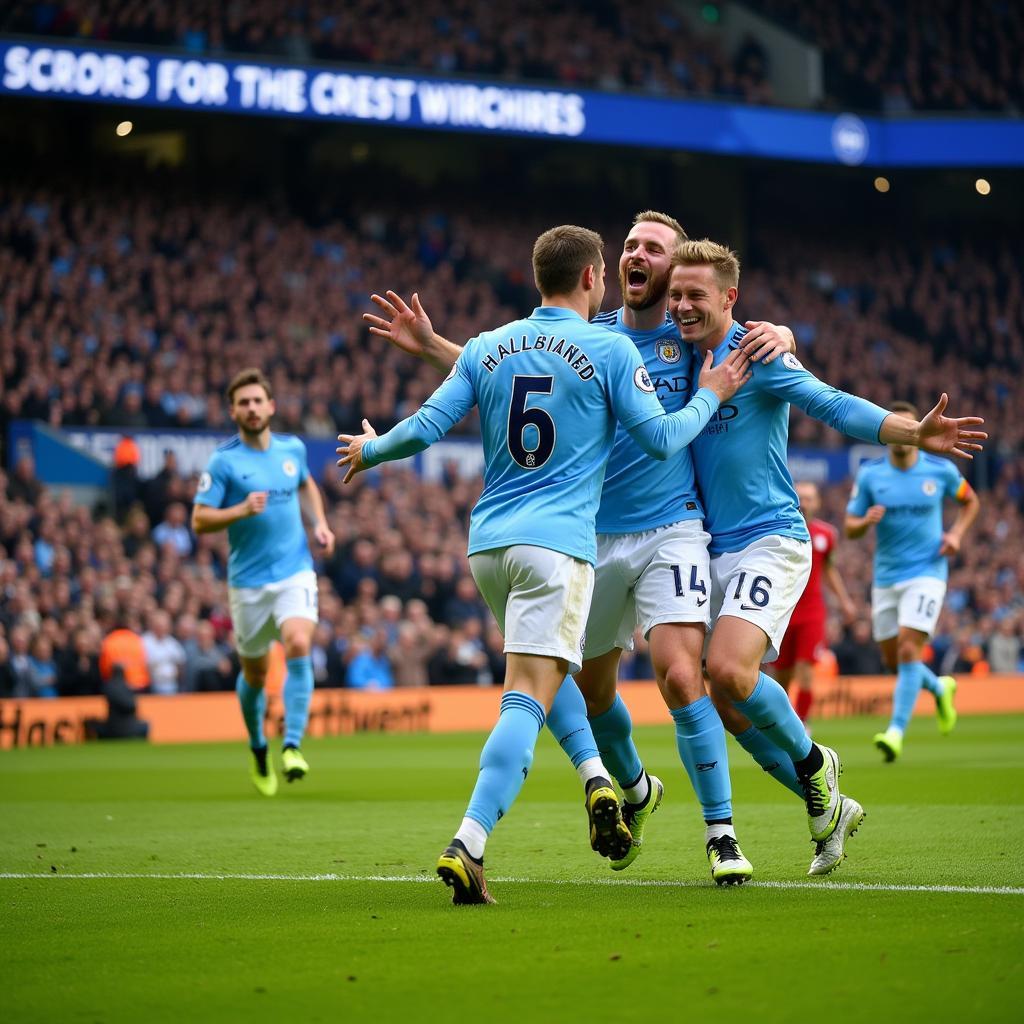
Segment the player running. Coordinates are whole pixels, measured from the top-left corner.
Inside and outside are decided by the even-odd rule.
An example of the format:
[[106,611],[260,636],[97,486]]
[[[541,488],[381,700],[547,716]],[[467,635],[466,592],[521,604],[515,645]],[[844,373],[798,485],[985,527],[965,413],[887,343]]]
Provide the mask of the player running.
[[[811,567],[810,541],[786,462],[790,402],[838,430],[866,441],[911,445],[970,458],[987,434],[969,429],[983,420],[944,418],[945,394],[922,422],[907,418],[826,385],[809,373],[791,353],[770,364],[753,364],[753,379],[716,416],[691,447],[700,490],[705,499],[710,540],[713,627],[706,659],[712,694],[726,726],[763,767],[804,799],[815,853],[809,874],[826,874],[842,860],[845,841],[864,817],[859,803],[840,794],[841,760],[834,750],[812,742],[780,684],[760,670],[762,662],[774,659],[796,603],[805,586]],[[746,329],[731,319],[738,292],[740,261],[728,248],[706,239],[681,243],[673,255],[668,308],[691,352],[692,365],[702,364],[710,354],[718,364],[740,348]]]
[[332,555],[336,539],[327,524],[322,496],[308,469],[305,446],[298,437],[270,433],[270,422],[275,410],[270,383],[260,370],[252,368],[238,372],[226,391],[232,419],[238,427],[238,436],[218,447],[200,479],[191,523],[196,535],[227,529],[229,541],[228,583],[232,623],[241,666],[236,688],[252,751],[251,778],[260,794],[274,796],[278,785],[263,729],[266,706],[265,688],[270,640],[280,637],[288,667],[283,692],[285,729],[281,765],[288,782],[304,778],[310,768],[300,750],[314,685],[310,648],[318,617],[317,582],[303,524],[303,505],[312,519],[314,536],[326,557]]
[[810,536],[812,564],[808,581],[796,605],[781,644],[778,659],[769,666],[775,679],[789,692],[791,683],[795,682],[797,689],[794,703],[797,714],[806,725],[813,700],[814,667],[824,651],[825,645],[827,610],[822,587],[823,583],[832,591],[839,603],[844,622],[849,625],[855,617],[855,608],[832,557],[838,537],[837,531],[831,524],[815,518],[821,507],[821,497],[816,483],[806,481],[795,483],[795,493]]
[[[722,365],[723,375],[701,374],[700,387],[686,408],[666,415],[637,348],[627,339],[587,322],[599,309],[605,291],[601,237],[580,227],[564,226],[542,234],[534,247],[534,272],[543,303],[530,317],[469,340],[446,380],[418,413],[378,440],[365,420],[363,436],[341,435],[340,464],[349,466],[346,481],[361,469],[423,450],[460,420],[475,403],[480,409],[485,460],[484,491],[471,516],[468,547],[472,572],[505,637],[507,673],[499,720],[483,749],[479,777],[462,824],[438,861],[438,873],[453,890],[453,903],[489,903],[482,861],[488,834],[511,805],[529,770],[538,732],[567,673],[579,670],[596,554],[595,519],[617,419],[649,456],[662,459],[681,449],[703,428],[720,405],[750,374],[741,352]],[[629,853],[631,838],[603,763],[594,756],[586,788],[592,846],[619,861]]]
[[[548,717],[549,727],[576,766],[599,753],[622,788],[625,799],[624,816],[633,837],[627,855],[611,861],[613,870],[624,870],[641,853],[645,826],[663,798],[663,783],[645,771],[633,741],[630,715],[616,688],[622,650],[631,648],[637,626],[648,637],[658,684],[675,723],[677,750],[701,804],[706,830],[705,849],[717,884],[737,884],[750,877],[753,869],[738,847],[732,817],[731,789],[724,729],[704,687],[700,657],[709,620],[707,535],[689,451],[684,449],[663,462],[653,461],[621,426],[616,433],[597,513],[597,565],[582,670],[560,688]],[[678,329],[666,314],[670,253],[687,236],[677,219],[650,209],[637,214],[624,243],[617,270],[625,305],[615,312],[598,314],[593,321],[631,339],[639,350],[662,405],[669,412],[685,407],[691,396],[696,375],[680,343]],[[443,370],[459,357],[460,347],[435,334],[416,294],[410,308],[391,291],[386,298],[372,297],[388,319],[365,313],[371,331]],[[769,361],[792,346],[792,333],[765,323],[751,324],[746,352]],[[588,746],[591,730],[597,749]]]
[[[979,512],[980,500],[952,462],[919,451],[909,444],[890,444],[887,458],[864,463],[857,475],[847,510],[845,533],[851,540],[863,537],[873,524],[876,528],[872,598],[872,624],[886,667],[898,672],[889,727],[874,737],[874,744],[890,763],[902,754],[904,734],[922,686],[934,695],[939,732],[949,734],[957,722],[954,704],[956,681],[952,676],[937,677],[923,661],[923,648],[935,629],[945,595],[949,556],[958,554],[963,538]],[[950,530],[943,531],[942,505],[947,497],[957,500],[961,506]],[[916,416],[915,407],[905,401],[890,404],[891,411]]]

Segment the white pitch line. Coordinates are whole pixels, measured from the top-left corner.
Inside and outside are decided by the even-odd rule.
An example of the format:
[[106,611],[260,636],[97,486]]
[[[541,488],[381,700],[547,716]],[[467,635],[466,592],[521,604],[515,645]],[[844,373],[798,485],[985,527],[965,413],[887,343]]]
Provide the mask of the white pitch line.
[[[0,880],[61,879],[134,880],[172,880],[322,882],[430,883],[438,881],[434,875],[346,875],[333,873],[308,875],[222,873],[123,873],[103,872],[67,873],[58,871],[47,873],[0,872]],[[815,882],[794,880],[790,881],[753,881],[745,883],[745,887],[787,890],[815,890],[966,894],[1024,896],[1024,887],[965,886],[957,885],[920,885],[827,881]],[[688,888],[711,888],[711,883],[703,880],[683,880],[584,878],[543,879],[506,876],[494,876],[488,880],[493,883],[577,886],[599,885],[615,887]]]

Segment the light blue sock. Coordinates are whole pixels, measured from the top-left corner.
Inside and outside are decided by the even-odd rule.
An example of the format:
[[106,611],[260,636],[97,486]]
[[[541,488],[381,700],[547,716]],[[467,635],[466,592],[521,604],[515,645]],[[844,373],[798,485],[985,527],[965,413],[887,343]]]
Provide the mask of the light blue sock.
[[300,747],[306,727],[314,684],[312,661],[309,656],[290,658],[286,662],[287,672],[283,690],[285,729],[284,746]]
[[936,697],[942,696],[943,688],[934,672],[926,664],[920,662],[923,683],[923,688]]
[[751,726],[748,730],[735,737],[737,741],[767,773],[802,799],[804,798],[803,790],[798,781],[792,759],[755,726]]
[[244,721],[249,734],[250,746],[255,749],[267,746],[263,728],[267,702],[264,688],[257,690],[250,687],[241,671],[236,680],[236,692],[238,696]]
[[760,730],[767,733],[770,739],[796,762],[805,759],[811,751],[812,743],[803,724],[797,715],[784,689],[775,680],[759,671],[758,681],[750,696],[745,700],[732,703],[742,713]]
[[481,752],[479,775],[465,816],[478,822],[489,833],[511,806],[524,782],[532,762],[538,734],[545,721],[544,707],[529,695],[516,691],[506,691],[502,697],[499,718]]
[[603,762],[621,787],[628,788],[636,784],[643,774],[644,769],[632,739],[632,723],[628,708],[617,694],[615,700],[608,710],[590,719],[591,729]]
[[676,726],[676,743],[680,756],[702,808],[705,822],[732,818],[731,787],[724,727],[710,697],[705,695],[688,706],[670,711]]
[[571,676],[567,676],[556,694],[546,721],[547,726],[575,767],[579,767],[586,759],[598,757],[598,749],[588,720],[585,700],[579,688]]
[[901,663],[898,667],[897,680],[893,698],[893,706],[890,727],[898,728],[901,732],[906,730],[913,712],[914,707],[923,682],[923,673],[924,665],[920,662]]

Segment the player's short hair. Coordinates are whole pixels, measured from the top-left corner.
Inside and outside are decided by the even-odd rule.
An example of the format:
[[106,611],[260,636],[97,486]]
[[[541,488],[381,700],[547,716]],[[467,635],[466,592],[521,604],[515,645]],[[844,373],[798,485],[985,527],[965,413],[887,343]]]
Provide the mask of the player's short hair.
[[604,243],[600,235],[588,229],[573,225],[561,225],[548,230],[538,237],[533,248],[533,266],[536,286],[543,296],[570,294],[578,287],[583,270],[592,264],[597,268],[602,264]]
[[706,238],[698,240],[688,239],[678,245],[672,256],[670,265],[673,269],[678,266],[711,266],[720,287],[724,290],[730,287],[738,287],[740,272],[740,260],[737,253],[725,246]]
[[891,412],[904,413],[915,419],[919,419],[919,414],[915,405],[907,401],[901,400],[891,401],[888,408]]
[[669,215],[662,212],[648,209],[639,212],[633,217],[632,225],[635,226],[640,223],[647,222],[659,223],[669,227],[676,233],[678,244],[688,240],[689,236],[678,220]]
[[239,371],[231,381],[226,390],[226,395],[229,405],[233,405],[234,394],[241,387],[254,384],[262,386],[266,393],[268,400],[273,398],[272,388],[270,382],[260,369],[254,367],[250,367]]

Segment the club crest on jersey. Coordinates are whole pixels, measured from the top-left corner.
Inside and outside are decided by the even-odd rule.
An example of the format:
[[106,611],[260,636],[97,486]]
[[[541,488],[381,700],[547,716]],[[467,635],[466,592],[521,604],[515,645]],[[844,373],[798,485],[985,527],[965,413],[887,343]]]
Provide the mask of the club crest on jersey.
[[210,489],[212,485],[212,478],[209,472],[204,471],[200,477],[197,486],[197,493],[204,493]]
[[663,339],[658,342],[656,347],[658,358],[663,362],[673,364],[679,362],[681,358],[681,348],[680,344],[670,339]]
[[925,495],[930,496],[934,496],[937,492],[937,483],[929,478],[922,483],[922,490]]
[[782,357],[782,362],[788,369],[795,370],[800,370],[804,369],[802,364],[793,353],[785,353]]
[[287,459],[282,462],[281,467],[286,476],[292,477],[297,476],[298,468],[295,462],[291,459]]
[[645,367],[641,366],[636,368],[634,375],[634,382],[636,387],[640,390],[647,393],[655,393],[655,387]]
[[828,542],[826,538],[820,534],[816,534],[813,539],[813,546],[816,551],[822,552],[828,549]]

